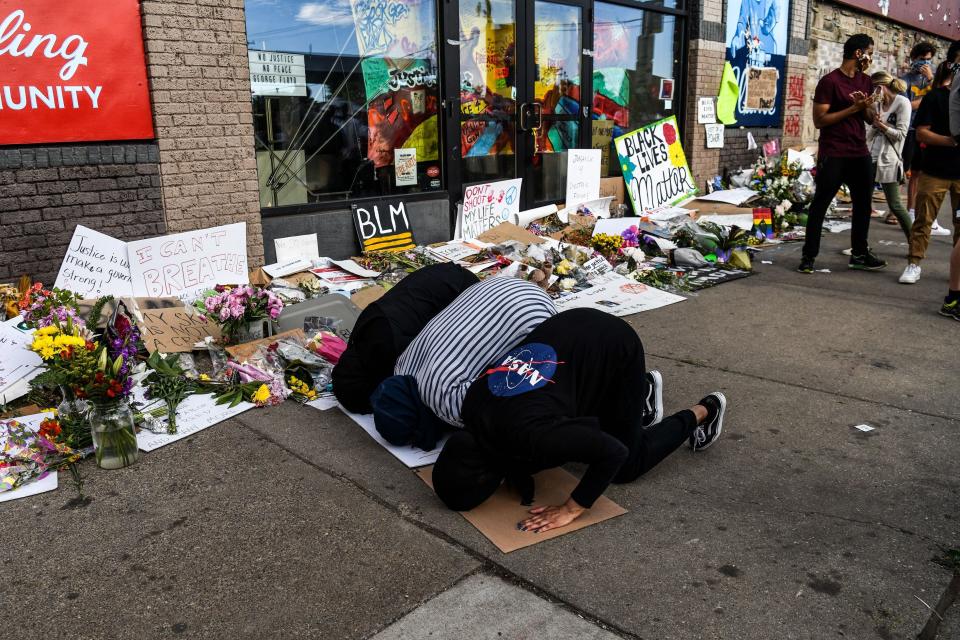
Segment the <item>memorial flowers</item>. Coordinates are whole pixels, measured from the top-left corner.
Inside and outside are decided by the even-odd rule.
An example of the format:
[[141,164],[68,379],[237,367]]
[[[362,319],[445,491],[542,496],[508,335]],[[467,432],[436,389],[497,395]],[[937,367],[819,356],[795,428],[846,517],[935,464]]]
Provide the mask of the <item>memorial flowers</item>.
[[805,208],[812,199],[814,190],[814,181],[811,172],[803,169],[800,162],[789,162],[786,154],[766,159],[759,157],[754,165],[749,187],[760,193],[763,197],[764,202],[767,206],[776,207],[786,200],[790,202],[795,212]]
[[30,328],[36,328],[50,326],[56,322],[65,323],[68,319],[73,320],[75,324],[83,324],[79,316],[77,304],[80,297],[71,292],[55,288],[51,289],[45,289],[41,283],[37,282],[30,287],[19,302],[19,308],[25,324]]
[[82,488],[82,482],[75,464],[81,457],[80,453],[59,440],[60,428],[58,421],[53,418],[47,418],[41,422],[38,429],[33,429],[16,420],[0,421],[0,489],[1,493],[19,488],[28,482],[41,479],[50,473],[63,468],[69,468],[79,492]]
[[194,304],[205,316],[209,317],[220,325],[229,345],[240,341],[244,331],[250,323],[267,319],[274,320],[278,318],[283,308],[283,303],[279,297],[271,291],[251,285],[233,287],[218,285],[215,289],[206,293],[205,297]]

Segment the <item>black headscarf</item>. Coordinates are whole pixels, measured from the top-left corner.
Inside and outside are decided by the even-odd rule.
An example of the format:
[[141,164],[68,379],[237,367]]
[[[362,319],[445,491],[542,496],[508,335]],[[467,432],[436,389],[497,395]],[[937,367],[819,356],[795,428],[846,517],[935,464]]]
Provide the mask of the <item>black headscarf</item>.
[[433,468],[433,484],[435,492],[448,508],[458,511],[468,511],[478,506],[490,497],[505,480],[520,493],[522,505],[532,504],[534,496],[534,480],[530,474],[518,467],[499,460],[483,449],[469,431],[461,431],[452,435],[445,444]]

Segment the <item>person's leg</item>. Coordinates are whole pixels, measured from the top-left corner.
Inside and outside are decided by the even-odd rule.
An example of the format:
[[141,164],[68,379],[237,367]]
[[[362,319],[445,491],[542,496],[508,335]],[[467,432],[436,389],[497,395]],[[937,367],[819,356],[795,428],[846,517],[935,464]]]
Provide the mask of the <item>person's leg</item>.
[[918,180],[917,204],[916,217],[912,226],[909,241],[910,246],[908,260],[910,264],[919,265],[925,255],[930,239],[930,230],[949,187],[950,181],[939,179],[924,173]]
[[953,180],[950,187],[951,205],[951,219],[953,223],[953,244],[956,245],[960,240],[960,180]]
[[869,156],[858,158],[845,158],[843,165],[843,182],[848,186],[852,202],[852,216],[851,247],[853,256],[864,256],[868,251],[868,237],[872,208],[873,176],[871,170],[873,165]]
[[667,417],[646,429],[638,428],[613,434],[628,447],[629,455],[613,480],[616,483],[632,482],[658,464],[690,438],[699,423],[707,417],[707,408],[697,404],[696,406]]
[[907,240],[909,240],[912,223],[909,215],[902,201],[900,191],[900,184],[893,182],[882,184],[883,190],[887,204],[905,234]]
[[940,314],[960,321],[960,242],[955,242],[950,259],[950,263],[948,293],[944,300],[939,312]]
[[823,222],[826,212],[842,183],[842,159],[825,157],[820,160],[817,168],[815,193],[808,212],[804,246],[802,253],[805,258],[815,259],[819,252]]

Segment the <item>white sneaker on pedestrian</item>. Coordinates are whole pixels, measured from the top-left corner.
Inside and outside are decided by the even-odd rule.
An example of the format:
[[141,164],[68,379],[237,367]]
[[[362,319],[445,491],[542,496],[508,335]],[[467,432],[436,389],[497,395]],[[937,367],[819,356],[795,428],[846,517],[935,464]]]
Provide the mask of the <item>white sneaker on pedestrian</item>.
[[852,248],[849,248],[842,251],[842,254],[846,256],[852,256]]
[[920,279],[921,273],[921,266],[914,264],[908,264],[899,279],[899,282],[905,284],[914,284]]
[[934,219],[931,229],[931,235],[942,236],[948,236],[953,235],[951,231],[939,225],[939,223]]

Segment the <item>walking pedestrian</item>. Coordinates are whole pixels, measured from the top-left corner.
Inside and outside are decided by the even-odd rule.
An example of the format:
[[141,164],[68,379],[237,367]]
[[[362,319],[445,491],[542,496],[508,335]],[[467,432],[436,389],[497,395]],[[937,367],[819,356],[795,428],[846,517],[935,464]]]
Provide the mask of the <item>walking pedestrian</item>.
[[948,293],[939,312],[942,315],[960,321],[960,242],[955,242],[951,255],[950,262]]
[[867,143],[870,150],[874,168],[874,180],[881,185],[890,213],[900,225],[908,241],[912,224],[912,220],[903,204],[900,193],[900,185],[904,180],[903,158],[902,153],[911,117],[911,108],[909,100],[902,95],[906,89],[904,81],[893,77],[884,70],[871,75],[872,82],[880,91],[880,99],[877,103],[877,114],[867,132]]
[[849,263],[849,268],[872,271],[886,268],[886,262],[878,258],[869,250],[868,241],[873,185],[873,164],[866,142],[865,123],[874,121],[875,112],[872,106],[875,100],[871,79],[863,72],[869,67],[873,50],[873,39],[864,34],[857,34],[848,39],[844,46],[844,60],[840,67],[825,75],[818,83],[814,96],[813,118],[815,127],[820,131],[815,193],[809,211],[802,257],[798,270],[802,273],[813,273],[815,260],[819,252],[823,222],[828,208],[841,185],[846,184],[852,200],[853,220],[851,235],[852,254]]
[[[924,259],[931,235],[931,229],[945,197],[949,194],[951,199],[951,212],[960,209],[960,142],[951,135],[949,111],[950,90],[949,85],[956,68],[956,63],[941,63],[936,76],[938,84],[923,100],[915,121],[918,141],[923,145],[922,162],[917,195],[917,214],[911,229],[909,244],[908,264],[899,278],[901,284],[914,284],[920,279],[922,271],[920,263]],[[954,218],[953,242],[960,240],[960,223]]]
[[695,453],[713,445],[721,434],[727,399],[719,391],[707,395],[692,407],[655,422],[644,418],[663,411],[644,411],[642,401],[651,382],[645,367],[643,345],[635,330],[623,320],[595,309],[572,309],[545,321],[515,348],[491,362],[485,373],[471,385],[463,406],[465,429],[453,435],[443,448],[433,469],[433,486],[438,496],[451,510],[471,510],[492,495],[505,478],[519,489],[523,504],[530,504],[535,496],[532,476],[539,471],[577,461],[589,465],[565,504],[535,507],[519,526],[525,531],[542,532],[568,525],[593,505],[611,483],[633,482],[687,442]]

